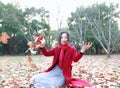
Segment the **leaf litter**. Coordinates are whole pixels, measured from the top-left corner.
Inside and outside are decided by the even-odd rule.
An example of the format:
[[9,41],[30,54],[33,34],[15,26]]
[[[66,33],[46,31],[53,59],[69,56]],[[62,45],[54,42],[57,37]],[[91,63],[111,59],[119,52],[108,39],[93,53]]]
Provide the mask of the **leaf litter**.
[[[111,58],[106,58],[106,56],[102,55],[85,55],[76,63],[73,62],[72,67],[73,65],[73,68],[72,73],[73,77],[83,79],[89,81],[93,86],[93,88],[120,88],[120,55],[112,55]],[[43,56],[39,55],[41,56],[25,56],[21,57],[19,56],[15,58],[12,59],[12,60],[8,57],[4,57],[1,59],[0,57],[0,88],[30,88],[30,84],[29,80],[33,75],[38,74],[38,73],[43,71],[48,68],[51,64],[52,60],[52,57],[47,57]],[[18,60],[18,61],[15,60],[19,59]],[[33,88],[32,86],[31,88]]]

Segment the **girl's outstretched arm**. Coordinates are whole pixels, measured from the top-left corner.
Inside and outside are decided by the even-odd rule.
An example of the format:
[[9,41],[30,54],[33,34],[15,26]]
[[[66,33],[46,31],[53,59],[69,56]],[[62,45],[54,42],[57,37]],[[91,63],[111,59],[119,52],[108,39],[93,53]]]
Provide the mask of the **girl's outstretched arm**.
[[83,42],[82,47],[80,51],[81,53],[85,53],[85,51],[89,49],[92,45],[92,43],[90,42]]
[[73,61],[76,62],[82,57],[86,50],[90,48],[92,45],[92,43],[90,42],[83,42],[82,47],[79,53],[75,50],[74,49],[73,56],[74,54]]

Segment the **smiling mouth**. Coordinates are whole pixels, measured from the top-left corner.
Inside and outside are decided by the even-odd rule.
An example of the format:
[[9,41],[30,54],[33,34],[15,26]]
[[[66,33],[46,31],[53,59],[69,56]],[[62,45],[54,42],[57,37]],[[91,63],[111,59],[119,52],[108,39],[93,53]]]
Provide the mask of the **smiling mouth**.
[[62,44],[67,44],[67,42],[62,42]]

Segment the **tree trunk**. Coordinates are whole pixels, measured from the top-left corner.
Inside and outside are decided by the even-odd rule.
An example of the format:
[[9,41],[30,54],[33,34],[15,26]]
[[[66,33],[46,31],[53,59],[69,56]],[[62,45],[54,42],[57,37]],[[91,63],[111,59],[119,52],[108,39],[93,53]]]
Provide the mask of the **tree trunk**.
[[110,46],[108,46],[107,53],[107,57],[110,58]]
[[110,58],[110,54],[111,53],[107,52],[107,58]]

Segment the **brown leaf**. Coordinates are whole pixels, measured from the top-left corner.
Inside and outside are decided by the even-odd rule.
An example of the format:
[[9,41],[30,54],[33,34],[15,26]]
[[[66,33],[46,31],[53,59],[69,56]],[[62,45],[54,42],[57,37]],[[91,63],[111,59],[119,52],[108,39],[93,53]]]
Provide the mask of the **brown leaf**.
[[33,61],[31,57],[30,58],[29,56],[27,61],[31,63]]
[[12,86],[12,88],[21,88],[17,85],[13,85],[15,86]]
[[92,84],[97,85],[100,83],[95,82]]
[[4,72],[3,71],[0,67],[0,72]]
[[26,44],[30,47],[28,48],[33,48],[34,47],[34,43],[30,41]]
[[88,70],[84,70],[82,69],[78,71],[81,73],[86,73],[87,71]]
[[0,37],[0,41],[4,43],[5,44],[9,43],[8,42],[8,39],[11,37],[5,32],[4,31]]
[[104,76],[101,72],[100,74],[96,75],[97,78],[104,78]]
[[11,38],[10,37],[6,32],[3,32],[2,34],[2,38],[3,37],[7,39]]
[[33,63],[30,64],[31,68],[33,68],[38,69],[37,65]]

